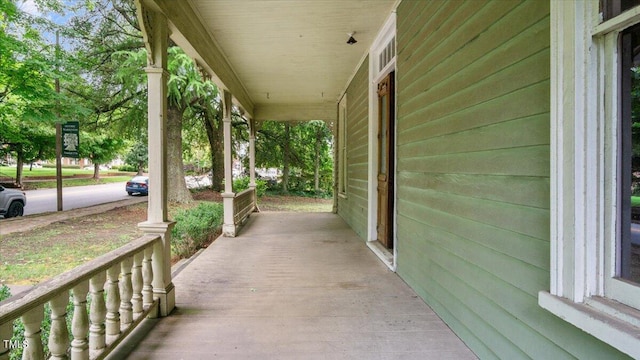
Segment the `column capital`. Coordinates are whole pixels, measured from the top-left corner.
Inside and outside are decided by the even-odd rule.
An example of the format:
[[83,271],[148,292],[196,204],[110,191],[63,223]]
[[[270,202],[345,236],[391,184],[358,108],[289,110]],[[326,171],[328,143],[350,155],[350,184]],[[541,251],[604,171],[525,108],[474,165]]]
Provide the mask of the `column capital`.
[[160,74],[168,77],[171,74],[165,69],[160,67],[148,66],[144,68],[144,69],[147,74]]
[[146,221],[138,223],[138,228],[144,232],[142,233],[149,234],[153,234],[164,235],[167,231],[171,231],[173,227],[174,227],[176,223],[175,221],[167,222],[155,222]]

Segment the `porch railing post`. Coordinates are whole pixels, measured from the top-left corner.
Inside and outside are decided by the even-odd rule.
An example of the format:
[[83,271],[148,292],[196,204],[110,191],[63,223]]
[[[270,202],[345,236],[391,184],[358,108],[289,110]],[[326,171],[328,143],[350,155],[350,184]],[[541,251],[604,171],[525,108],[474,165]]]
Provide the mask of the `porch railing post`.
[[224,142],[224,180],[225,184],[224,193],[222,194],[223,200],[224,212],[223,235],[229,237],[235,237],[236,233],[236,228],[234,220],[234,199],[235,195],[232,186],[233,181],[232,170],[232,158],[231,117],[232,95],[226,89],[223,93],[223,120]]

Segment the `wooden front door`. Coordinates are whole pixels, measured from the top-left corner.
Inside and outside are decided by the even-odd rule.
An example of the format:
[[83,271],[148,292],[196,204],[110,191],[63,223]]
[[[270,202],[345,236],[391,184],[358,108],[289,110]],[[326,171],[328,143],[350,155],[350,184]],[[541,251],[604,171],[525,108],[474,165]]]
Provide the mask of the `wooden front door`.
[[378,187],[377,238],[380,243],[389,249],[393,249],[393,217],[394,153],[394,116],[395,112],[394,91],[394,73],[392,72],[378,84],[378,173],[377,175]]

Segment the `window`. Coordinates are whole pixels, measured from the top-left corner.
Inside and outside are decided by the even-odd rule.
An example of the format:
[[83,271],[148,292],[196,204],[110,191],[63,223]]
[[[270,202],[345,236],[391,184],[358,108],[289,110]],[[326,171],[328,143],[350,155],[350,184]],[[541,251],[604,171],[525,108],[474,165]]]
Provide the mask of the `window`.
[[621,210],[620,219],[621,224],[619,272],[619,277],[635,283],[640,283],[640,26],[637,25],[623,31],[620,36],[620,62],[621,66],[620,81],[620,111],[621,115],[620,128],[620,148],[619,152],[620,160],[620,206]]
[[556,315],[633,357],[640,358],[640,255],[639,251],[640,237],[640,201],[640,186],[640,80],[640,26],[640,0],[590,0],[586,1],[551,1],[551,8],[551,281],[550,292],[539,293],[539,304]]
[[346,93],[340,101],[338,105],[338,192],[342,197],[346,196],[347,190],[347,148],[346,107]]

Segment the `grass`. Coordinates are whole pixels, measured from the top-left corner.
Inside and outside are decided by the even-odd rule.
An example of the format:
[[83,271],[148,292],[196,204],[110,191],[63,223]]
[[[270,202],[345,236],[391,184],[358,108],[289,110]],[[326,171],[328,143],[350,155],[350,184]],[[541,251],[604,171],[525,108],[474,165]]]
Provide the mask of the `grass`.
[[258,206],[261,211],[272,211],[295,212],[331,212],[333,207],[333,200],[331,199],[306,197],[281,195],[277,196],[270,196],[266,195],[258,199]]
[[76,267],[89,260],[95,258],[119,247],[143,235],[137,228],[137,223],[146,220],[146,203],[142,203],[123,208],[115,209],[102,214],[92,215],[55,223],[48,226],[31,231],[10,234],[0,238],[0,283],[25,285],[38,283]]
[[[56,176],[56,168],[34,168],[30,171],[28,167],[23,167],[23,177],[27,178],[30,176]],[[85,175],[92,175],[94,170],[72,169],[66,168],[62,168],[62,176]],[[15,177],[16,169],[15,167],[10,167],[2,166],[0,169],[0,176],[5,177]]]
[[631,205],[632,207],[636,207],[640,206],[640,196],[631,196]]

